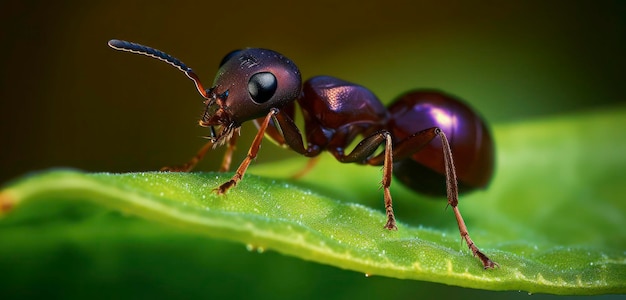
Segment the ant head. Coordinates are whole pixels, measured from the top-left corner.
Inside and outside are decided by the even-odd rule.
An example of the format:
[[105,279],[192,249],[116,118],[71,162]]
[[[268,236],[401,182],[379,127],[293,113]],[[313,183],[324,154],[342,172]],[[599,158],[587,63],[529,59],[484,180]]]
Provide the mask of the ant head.
[[[225,56],[222,60],[212,88],[205,90],[199,78],[192,69],[176,58],[160,50],[136,43],[114,39],[107,42],[112,49],[144,55],[161,60],[177,68],[193,81],[198,91],[205,99],[205,110],[199,125],[211,128],[211,135],[207,137],[213,141],[216,145],[220,145],[229,140],[235,130],[240,127],[243,122],[261,117],[268,114],[272,108],[281,108],[286,104],[296,99],[301,94],[301,76],[297,66],[287,58],[276,52],[269,50],[251,48],[233,51]],[[221,127],[220,133],[216,133],[215,126]]]
[[207,91],[207,96],[205,112],[200,122],[202,126],[215,126],[220,125],[228,127],[239,127],[243,122],[267,115],[272,108],[280,108],[297,98],[300,94],[302,85],[300,72],[296,65],[291,61],[277,52],[265,49],[250,48],[241,50],[235,50],[226,55],[221,62],[212,88]]

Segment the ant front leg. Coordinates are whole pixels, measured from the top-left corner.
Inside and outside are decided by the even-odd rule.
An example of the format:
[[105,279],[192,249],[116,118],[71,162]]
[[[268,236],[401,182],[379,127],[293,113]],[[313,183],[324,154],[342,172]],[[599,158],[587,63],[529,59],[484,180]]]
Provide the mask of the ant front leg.
[[[235,186],[243,177],[251,161],[255,159],[260,148],[261,143],[264,137],[265,132],[268,127],[270,121],[273,116],[279,112],[279,110],[273,107],[266,116],[264,120],[260,125],[259,129],[250,147],[247,155],[236,171],[234,176],[228,181],[213,190],[218,194],[222,194],[226,193],[229,189]],[[232,155],[232,151],[226,151],[229,153]],[[230,163],[230,158],[228,158],[228,163]],[[224,160],[226,162],[226,156]]]
[[203,158],[208,151],[213,148],[214,143],[211,141],[209,141],[199,150],[195,156],[186,163],[182,165],[176,166],[166,166],[160,169],[161,171],[176,172],[190,172]]
[[394,154],[400,157],[405,158],[421,150],[424,146],[432,141],[435,137],[439,136],[441,140],[442,145],[445,169],[446,184],[448,203],[451,206],[457,221],[460,234],[462,238],[467,244],[472,253],[480,259],[485,269],[497,267],[499,265],[482,253],[470,237],[468,230],[458,207],[458,186],[456,172],[453,159],[452,154],[448,140],[444,132],[436,126],[419,132],[397,143]]
[[236,148],[236,144],[237,138],[239,135],[239,128],[236,129],[236,130],[229,141],[228,140],[228,145],[225,153],[224,154],[222,162],[220,167],[219,172],[226,172],[230,170],[230,166],[232,161],[232,156]]
[[[214,141],[209,141],[199,150],[195,156],[191,158],[188,162],[182,165],[178,166],[166,166],[160,169],[161,171],[178,172],[189,172],[194,169],[197,164],[203,159],[206,154],[210,149],[214,148]],[[232,159],[233,152],[234,152],[239,129],[237,128],[231,139],[230,139],[220,167],[219,172],[225,172],[229,170]]]

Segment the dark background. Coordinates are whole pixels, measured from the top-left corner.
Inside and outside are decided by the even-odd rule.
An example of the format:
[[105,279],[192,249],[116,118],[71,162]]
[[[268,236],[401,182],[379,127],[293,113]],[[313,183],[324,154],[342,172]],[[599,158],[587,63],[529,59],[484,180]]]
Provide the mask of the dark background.
[[[278,1],[249,2],[219,1],[196,3],[189,1],[3,1],[0,5],[0,37],[3,62],[0,75],[0,183],[30,171],[57,166],[67,166],[92,171],[123,171],[156,170],[162,166],[183,163],[202,145],[206,130],[196,125],[202,109],[201,100],[190,80],[169,65],[144,57],[114,51],[105,44],[111,38],[126,39],[159,48],[179,58],[196,70],[207,86],[211,84],[219,61],[229,50],[250,46],[271,48],[285,54],[298,64],[305,78],[323,74],[332,75],[368,86],[385,102],[407,90],[419,87],[439,88],[469,101],[492,123],[510,122],[533,117],[581,110],[623,100],[626,57],[624,4],[620,1],[556,1],[488,2],[477,6],[471,1],[443,1],[436,5],[397,1],[360,2],[316,1],[294,4]],[[277,152],[281,157],[290,154],[267,145],[260,155],[260,161],[268,160]],[[217,153],[208,158],[200,170],[212,170],[221,156]],[[254,127],[249,124],[242,129],[244,134],[254,134]],[[246,152],[238,151],[239,158]]]
[[[199,137],[208,133],[196,125],[202,109],[201,99],[188,79],[169,65],[147,58],[111,50],[105,43],[112,38],[125,39],[158,48],[177,57],[193,68],[209,87],[222,55],[233,49],[249,46],[271,48],[284,54],[297,63],[305,78],[321,74],[332,75],[368,86],[386,103],[406,90],[421,87],[438,88],[468,100],[492,125],[571,112],[578,112],[624,102],[624,71],[626,67],[626,5],[619,1],[486,1],[479,5],[471,1],[438,1],[436,5],[410,1],[314,1],[293,3],[285,1],[240,2],[236,1],[70,1],[4,1],[0,3],[0,50],[3,58],[0,78],[0,184],[32,171],[56,167],[70,167],[91,171],[117,172],[155,170],[162,166],[183,163],[204,143]],[[370,286],[399,288],[403,291],[424,290],[439,294],[445,287],[434,284],[368,278]],[[323,277],[330,272],[345,280],[361,284],[362,276],[325,267],[309,269]],[[291,154],[266,143],[258,158],[261,163]],[[235,163],[240,160],[255,130],[249,123],[244,129]],[[199,170],[214,170],[222,155],[210,154]],[[452,288],[453,293],[462,293],[462,289]]]

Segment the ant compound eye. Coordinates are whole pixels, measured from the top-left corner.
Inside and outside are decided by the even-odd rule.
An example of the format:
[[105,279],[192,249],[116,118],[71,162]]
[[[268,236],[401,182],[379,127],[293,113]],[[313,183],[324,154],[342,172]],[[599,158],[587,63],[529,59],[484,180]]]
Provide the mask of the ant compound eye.
[[254,102],[258,103],[262,103],[266,102],[273,96],[276,91],[277,87],[277,79],[272,73],[268,72],[261,72],[253,75],[250,79],[248,83],[248,90]]
[[237,49],[235,50],[234,50],[225,55],[224,57],[221,61],[218,68],[220,68],[227,62],[236,55],[242,51],[241,49]]

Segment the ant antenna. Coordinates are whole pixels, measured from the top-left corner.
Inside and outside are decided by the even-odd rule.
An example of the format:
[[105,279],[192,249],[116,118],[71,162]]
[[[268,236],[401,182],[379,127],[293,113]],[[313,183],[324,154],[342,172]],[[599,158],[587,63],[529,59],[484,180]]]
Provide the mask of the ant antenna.
[[115,50],[124,51],[144,55],[161,60],[175,67],[186,74],[185,75],[193,81],[198,91],[205,99],[209,99],[208,92],[203,87],[198,76],[194,73],[192,69],[188,67],[180,60],[160,50],[139,44],[121,40],[113,39],[108,41],[108,45]]

